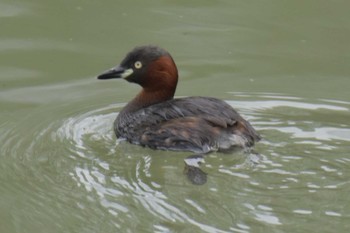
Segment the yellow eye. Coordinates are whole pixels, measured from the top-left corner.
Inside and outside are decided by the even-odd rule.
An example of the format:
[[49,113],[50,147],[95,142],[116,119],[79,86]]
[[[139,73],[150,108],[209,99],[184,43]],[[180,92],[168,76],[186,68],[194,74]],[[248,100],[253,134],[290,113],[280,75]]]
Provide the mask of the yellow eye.
[[136,61],[134,64],[135,68],[140,69],[142,67],[142,63],[140,61]]

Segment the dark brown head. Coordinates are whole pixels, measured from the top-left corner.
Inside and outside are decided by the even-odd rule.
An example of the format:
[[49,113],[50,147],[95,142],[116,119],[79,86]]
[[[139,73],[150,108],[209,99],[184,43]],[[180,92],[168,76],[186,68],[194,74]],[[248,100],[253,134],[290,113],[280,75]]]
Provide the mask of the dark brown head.
[[178,78],[178,74],[176,66],[170,54],[162,48],[155,46],[142,46],[134,48],[131,52],[129,52],[119,65],[105,72],[96,78],[101,79],[122,78],[130,82],[136,83],[142,86],[144,92],[152,92],[155,94],[160,91],[162,92],[166,91],[168,95],[172,98],[175,92]]

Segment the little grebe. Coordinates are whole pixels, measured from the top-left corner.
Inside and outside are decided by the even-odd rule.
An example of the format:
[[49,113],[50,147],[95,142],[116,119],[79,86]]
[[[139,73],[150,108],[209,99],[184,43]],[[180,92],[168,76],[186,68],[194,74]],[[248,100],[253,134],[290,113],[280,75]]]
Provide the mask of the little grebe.
[[203,153],[219,150],[223,151],[235,148],[250,148],[261,138],[248,121],[242,118],[237,111],[224,101],[215,98],[205,97],[192,97],[173,99],[178,79],[177,68],[170,54],[163,49],[156,46],[139,46],[128,53],[119,66],[111,69],[98,76],[98,79],[122,78],[130,82],[139,84],[142,88],[141,92],[121,110],[115,121],[114,126],[115,133],[118,138],[124,138],[130,142],[155,149],[179,150]]

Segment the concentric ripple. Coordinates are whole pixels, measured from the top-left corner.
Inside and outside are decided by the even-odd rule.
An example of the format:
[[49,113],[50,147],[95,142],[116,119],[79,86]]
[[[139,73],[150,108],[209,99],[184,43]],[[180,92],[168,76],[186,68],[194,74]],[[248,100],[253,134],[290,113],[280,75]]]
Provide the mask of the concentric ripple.
[[[19,125],[1,125],[8,129],[0,135],[2,142],[1,152],[8,155],[7,161],[0,166],[4,169],[14,169],[18,173],[17,181],[30,200],[24,204],[24,210],[33,211],[41,209],[40,205],[47,205],[54,209],[54,213],[47,209],[40,214],[40,221],[45,222],[45,215],[54,215],[63,220],[56,223],[63,226],[67,218],[80,219],[86,217],[95,228],[81,228],[90,231],[108,232],[117,229],[123,232],[162,232],[185,231],[220,232],[255,232],[257,228],[273,231],[284,225],[284,229],[288,228],[288,221],[291,217],[311,219],[317,216],[327,221],[332,221],[341,224],[346,222],[349,214],[344,206],[345,195],[335,193],[349,193],[349,174],[347,170],[350,164],[348,153],[350,146],[349,103],[329,100],[316,100],[311,103],[304,99],[268,93],[259,93],[253,96],[242,93],[233,93],[234,97],[228,103],[238,109],[254,126],[264,138],[250,155],[240,152],[229,154],[214,153],[206,156],[203,169],[208,175],[207,184],[200,186],[193,186],[183,174],[184,162],[189,153],[158,151],[140,147],[116,140],[112,128],[113,122],[123,104],[113,105],[86,111],[79,109],[66,111],[68,115],[58,115],[63,109],[52,109],[52,115],[56,116],[55,120],[38,118],[40,111],[31,116],[26,117]],[[35,127],[29,127],[25,122],[36,120]],[[305,229],[311,225],[305,224]],[[14,163],[14,159],[21,162]]]

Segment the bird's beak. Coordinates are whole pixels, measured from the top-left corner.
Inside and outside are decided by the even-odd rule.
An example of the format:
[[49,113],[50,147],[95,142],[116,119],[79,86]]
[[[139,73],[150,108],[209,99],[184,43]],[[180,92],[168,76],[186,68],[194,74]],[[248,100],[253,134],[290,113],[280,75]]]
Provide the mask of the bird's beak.
[[106,71],[98,76],[97,75],[97,79],[103,79],[101,80],[107,79],[118,78],[122,78],[124,79],[131,75],[133,73],[133,69],[129,68],[130,69],[125,69],[125,68],[121,66],[116,66],[118,67],[115,67]]

